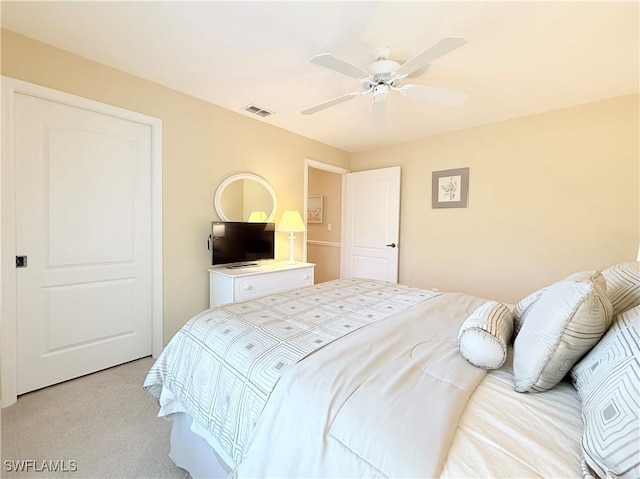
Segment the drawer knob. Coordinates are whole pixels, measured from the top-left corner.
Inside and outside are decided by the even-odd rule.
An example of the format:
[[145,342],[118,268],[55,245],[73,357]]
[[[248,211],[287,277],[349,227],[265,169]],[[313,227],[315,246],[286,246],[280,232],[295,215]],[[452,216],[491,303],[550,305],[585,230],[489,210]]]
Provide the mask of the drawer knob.
[[244,285],[244,290],[248,290],[247,291],[252,289],[253,288],[249,285]]

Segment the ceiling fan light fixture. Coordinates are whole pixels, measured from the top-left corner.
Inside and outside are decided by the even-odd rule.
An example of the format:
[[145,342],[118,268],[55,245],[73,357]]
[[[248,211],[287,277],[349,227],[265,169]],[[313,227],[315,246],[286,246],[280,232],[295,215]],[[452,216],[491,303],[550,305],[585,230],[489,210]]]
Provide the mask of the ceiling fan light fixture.
[[373,77],[378,76],[383,76],[390,77],[391,75],[400,65],[399,63],[392,60],[379,60],[369,64],[368,69],[369,72]]
[[385,102],[390,89],[388,85],[384,84],[377,84],[373,89],[374,99],[374,103]]

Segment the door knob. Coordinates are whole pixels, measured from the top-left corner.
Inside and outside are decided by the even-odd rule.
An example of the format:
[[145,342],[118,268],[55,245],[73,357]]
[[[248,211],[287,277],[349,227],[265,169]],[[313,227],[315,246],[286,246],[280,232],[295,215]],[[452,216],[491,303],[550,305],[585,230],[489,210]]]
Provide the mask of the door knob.
[[388,247],[395,248],[397,246],[396,243],[392,243],[385,245]]

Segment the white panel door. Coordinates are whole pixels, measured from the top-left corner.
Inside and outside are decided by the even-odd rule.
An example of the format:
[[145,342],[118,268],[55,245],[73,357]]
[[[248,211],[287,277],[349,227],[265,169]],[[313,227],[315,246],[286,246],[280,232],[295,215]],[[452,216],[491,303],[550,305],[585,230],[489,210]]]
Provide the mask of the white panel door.
[[400,196],[400,178],[401,170],[399,166],[345,174],[345,210],[343,229],[342,277],[361,277],[398,282],[398,255]]
[[147,125],[19,93],[15,99],[16,216],[16,254],[27,256],[27,267],[17,269],[17,296],[18,394],[37,389],[151,354],[152,307],[151,218],[151,128]]

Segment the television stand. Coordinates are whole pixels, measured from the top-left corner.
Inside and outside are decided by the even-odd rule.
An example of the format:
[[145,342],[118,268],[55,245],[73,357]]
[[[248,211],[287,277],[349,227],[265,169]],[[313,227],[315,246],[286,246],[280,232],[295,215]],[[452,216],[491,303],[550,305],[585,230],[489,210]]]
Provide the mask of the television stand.
[[237,302],[290,290],[314,284],[314,264],[301,262],[297,262],[292,265],[284,261],[263,261],[253,267],[241,268],[230,268],[226,266],[217,266],[209,268],[210,302],[210,307]]

